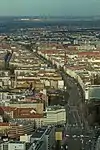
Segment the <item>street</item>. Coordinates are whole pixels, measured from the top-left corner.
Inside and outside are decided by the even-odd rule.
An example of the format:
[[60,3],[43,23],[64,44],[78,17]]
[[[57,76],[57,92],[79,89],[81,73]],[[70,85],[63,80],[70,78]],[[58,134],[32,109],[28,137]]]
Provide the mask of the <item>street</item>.
[[[67,118],[66,131],[66,136],[62,142],[63,144],[62,149],[69,150],[92,150],[92,143],[91,135],[87,136],[87,132],[86,130],[88,126],[88,125],[86,121],[83,117],[81,113],[79,112],[78,103],[82,103],[84,100],[84,95],[81,94],[83,94],[82,91],[74,79],[66,75],[67,74],[63,72],[62,75],[65,82],[65,86],[67,87],[69,83],[70,88],[69,91],[69,96],[70,94],[66,107]],[[64,94],[65,98],[66,100],[66,94]]]
[[[63,140],[62,139],[61,148],[63,150],[94,150],[95,140],[92,136],[92,130],[90,134],[87,134],[88,129],[89,130],[87,121],[85,119],[83,113],[84,115],[84,110],[80,110],[82,109],[78,107],[80,103],[81,105],[84,104],[84,94],[82,89],[75,79],[67,75],[63,68],[58,69],[57,68],[56,66],[52,65],[53,64],[49,61],[48,61],[41,56],[39,56],[39,57],[45,61],[43,62],[47,62],[48,65],[53,66],[53,68],[57,69],[58,72],[61,74],[62,78],[64,81],[65,87],[67,87],[68,88],[64,90],[64,98],[66,102],[66,107],[65,105],[66,111],[66,121],[65,132],[65,136]],[[68,92],[69,94],[69,100],[68,97]]]

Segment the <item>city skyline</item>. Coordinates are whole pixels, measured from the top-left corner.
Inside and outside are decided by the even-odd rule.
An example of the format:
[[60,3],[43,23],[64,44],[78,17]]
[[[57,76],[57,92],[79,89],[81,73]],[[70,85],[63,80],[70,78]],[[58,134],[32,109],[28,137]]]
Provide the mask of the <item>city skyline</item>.
[[100,15],[100,1],[98,0],[83,0],[85,1],[79,0],[53,0],[55,1],[51,0],[50,1],[48,0],[29,0],[30,1],[26,0],[9,0],[9,2],[8,4],[8,0],[1,0],[0,9],[0,16],[93,16]]

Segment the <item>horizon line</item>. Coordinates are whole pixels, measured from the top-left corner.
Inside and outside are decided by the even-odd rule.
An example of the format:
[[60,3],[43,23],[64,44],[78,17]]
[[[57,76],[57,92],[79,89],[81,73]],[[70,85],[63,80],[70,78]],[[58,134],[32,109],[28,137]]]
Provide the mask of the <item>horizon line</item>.
[[54,15],[56,16],[52,15],[0,15],[0,17],[71,17],[69,18],[74,17],[100,17],[100,15],[88,15],[90,16],[83,15],[79,15],[81,16],[75,15],[76,16],[72,15]]

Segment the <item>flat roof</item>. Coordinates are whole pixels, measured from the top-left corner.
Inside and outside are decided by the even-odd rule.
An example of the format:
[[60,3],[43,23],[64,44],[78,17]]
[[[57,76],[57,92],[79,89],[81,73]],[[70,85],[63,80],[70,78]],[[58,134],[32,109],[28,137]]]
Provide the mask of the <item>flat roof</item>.
[[19,141],[9,141],[9,143],[16,143],[21,144],[25,144],[25,142]]
[[65,109],[64,106],[59,106],[61,105],[57,106],[49,106],[47,107],[47,111],[53,111],[63,109]]
[[89,99],[91,99],[100,100],[100,86],[93,86],[95,87],[90,87],[89,90]]

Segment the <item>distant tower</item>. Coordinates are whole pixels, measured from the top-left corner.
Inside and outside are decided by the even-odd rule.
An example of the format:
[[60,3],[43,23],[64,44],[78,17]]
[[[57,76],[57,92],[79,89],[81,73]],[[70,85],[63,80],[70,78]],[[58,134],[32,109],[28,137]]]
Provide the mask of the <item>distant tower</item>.
[[12,49],[12,52],[8,51],[7,52],[4,58],[5,65],[5,69],[8,69],[9,67],[9,63],[12,57],[13,51]]
[[67,61],[67,54],[65,49],[65,52],[64,61],[64,65],[66,65]]

